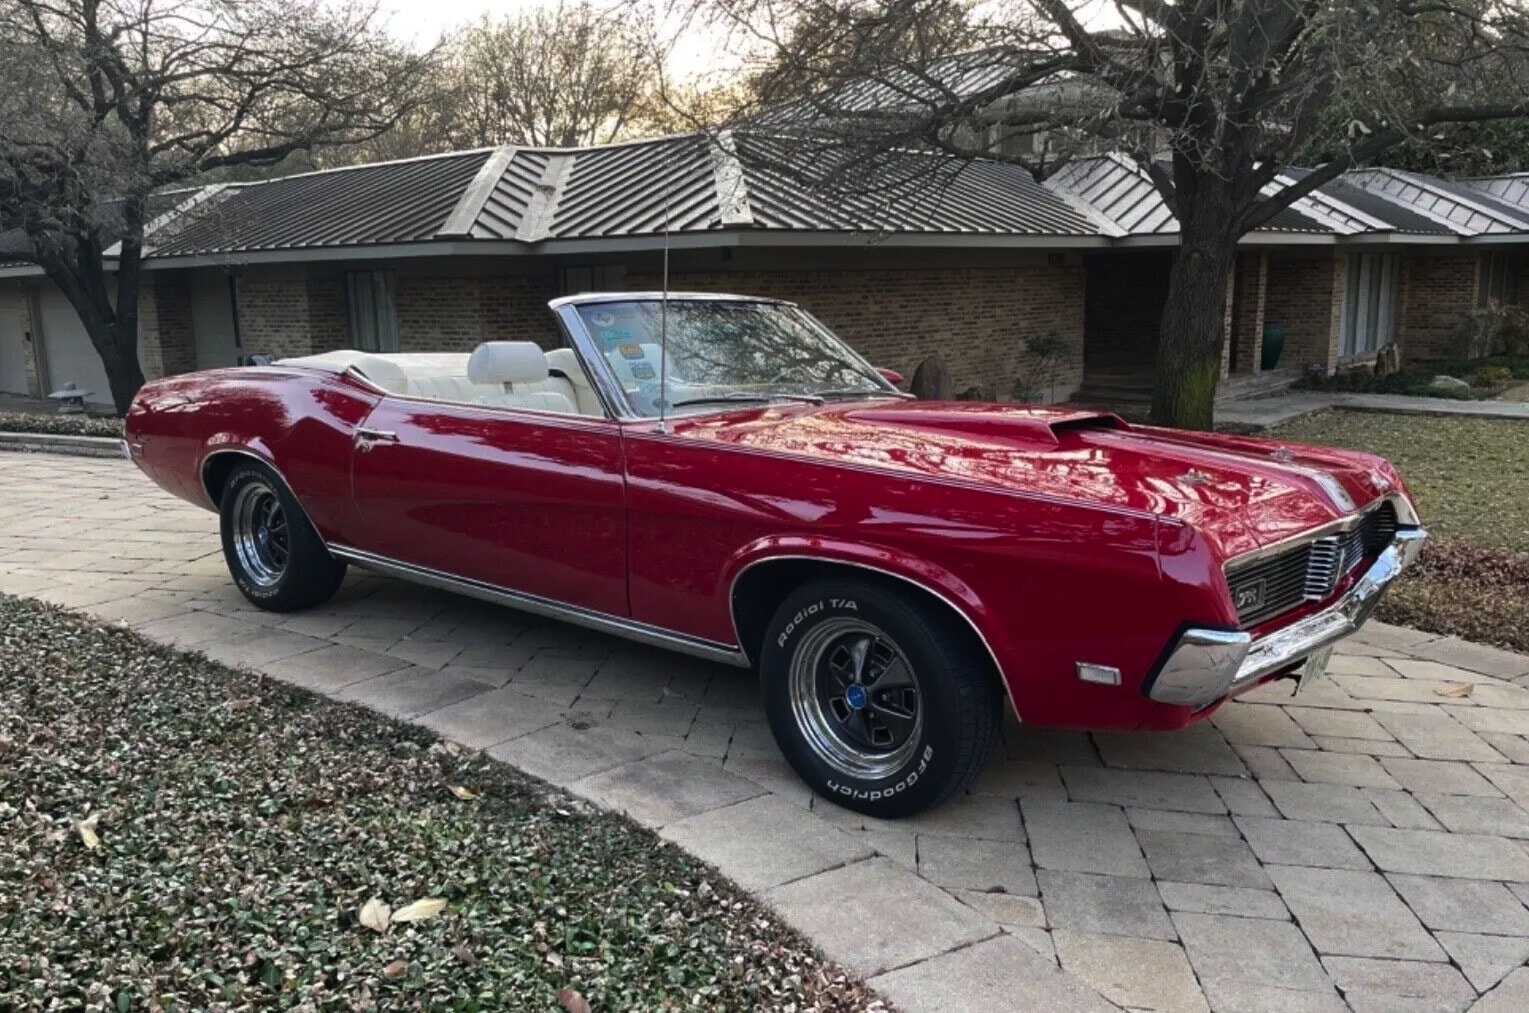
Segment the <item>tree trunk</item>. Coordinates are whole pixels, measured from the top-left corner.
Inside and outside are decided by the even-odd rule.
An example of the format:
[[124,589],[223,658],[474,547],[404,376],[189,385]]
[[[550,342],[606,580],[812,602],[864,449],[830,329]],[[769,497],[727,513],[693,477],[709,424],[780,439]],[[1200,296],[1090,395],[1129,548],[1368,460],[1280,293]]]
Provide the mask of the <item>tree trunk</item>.
[[135,312],[129,320],[120,316],[100,334],[91,329],[90,337],[100,356],[110,385],[110,391],[116,414],[124,418],[135,395],[146,381],[137,355],[137,320]]
[[1214,402],[1221,369],[1225,322],[1227,278],[1234,265],[1237,237],[1230,224],[1232,216],[1211,212],[1182,223],[1181,240],[1171,272],[1160,329],[1155,381],[1150,417],[1152,424],[1209,431],[1213,425]]

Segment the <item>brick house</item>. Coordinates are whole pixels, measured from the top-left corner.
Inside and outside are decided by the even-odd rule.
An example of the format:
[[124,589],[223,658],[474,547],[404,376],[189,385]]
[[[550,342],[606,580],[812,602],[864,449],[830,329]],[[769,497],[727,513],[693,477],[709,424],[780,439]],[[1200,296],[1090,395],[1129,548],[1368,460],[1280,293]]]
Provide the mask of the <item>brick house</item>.
[[[345,347],[411,350],[467,349],[490,337],[560,342],[546,300],[576,290],[659,288],[667,245],[671,288],[780,296],[803,304],[876,363],[908,373],[935,350],[947,361],[958,392],[972,385],[1003,398],[1021,381],[1046,396],[1137,396],[1149,389],[1175,224],[1141,170],[1111,154],[1076,163],[1042,184],[1017,167],[979,162],[963,169],[910,156],[886,170],[920,185],[825,200],[766,167],[751,137],[682,136],[572,150],[502,147],[186,191],[153,223],[145,267],[140,355],[148,376],[233,364],[245,353],[300,354]],[[1373,169],[1320,190],[1245,239],[1229,289],[1225,366],[1234,392],[1252,383],[1287,381],[1312,362],[1328,370],[1369,359],[1393,341],[1415,359],[1448,355],[1463,316],[1485,298],[1529,294],[1529,188],[1494,179],[1460,184]],[[0,264],[0,391],[40,393],[70,380],[105,397],[105,376],[68,303],[29,265]],[[1073,350],[1052,383],[1036,385],[1024,353],[1024,338],[1055,335]],[[1279,323],[1287,332],[1286,351],[1274,376],[1263,376],[1259,361],[1264,323]]]

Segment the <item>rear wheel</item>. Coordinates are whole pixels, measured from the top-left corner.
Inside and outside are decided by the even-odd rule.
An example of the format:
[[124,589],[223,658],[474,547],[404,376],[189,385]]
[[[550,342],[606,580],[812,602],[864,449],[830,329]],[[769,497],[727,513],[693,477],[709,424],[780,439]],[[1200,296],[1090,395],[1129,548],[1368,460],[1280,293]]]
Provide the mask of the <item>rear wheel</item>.
[[330,555],[293,496],[269,468],[253,462],[236,465],[227,477],[221,499],[221,537],[226,563],[237,587],[248,600],[262,609],[281,612],[297,610],[321,604],[334,594],[343,579],[347,566]]
[[964,788],[987,765],[1000,728],[1002,700],[989,657],[957,616],[918,597],[873,584],[832,580],[809,583],[788,597],[770,622],[760,660],[766,711],[775,737],[790,764],[811,788],[840,805],[878,817],[906,816],[937,805]]

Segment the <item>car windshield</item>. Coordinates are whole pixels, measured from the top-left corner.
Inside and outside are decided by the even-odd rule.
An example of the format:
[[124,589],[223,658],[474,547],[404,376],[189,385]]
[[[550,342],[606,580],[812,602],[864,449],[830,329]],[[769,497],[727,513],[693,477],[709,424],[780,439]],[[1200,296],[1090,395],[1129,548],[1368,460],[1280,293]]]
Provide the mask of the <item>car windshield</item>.
[[[637,415],[658,416],[661,395],[671,410],[788,400],[817,401],[843,397],[892,396],[897,392],[874,369],[808,314],[790,305],[758,301],[673,298],[667,301],[667,323],[661,299],[639,299],[582,304],[576,310]],[[661,335],[666,334],[667,352],[661,352]],[[667,372],[661,385],[660,368]]]

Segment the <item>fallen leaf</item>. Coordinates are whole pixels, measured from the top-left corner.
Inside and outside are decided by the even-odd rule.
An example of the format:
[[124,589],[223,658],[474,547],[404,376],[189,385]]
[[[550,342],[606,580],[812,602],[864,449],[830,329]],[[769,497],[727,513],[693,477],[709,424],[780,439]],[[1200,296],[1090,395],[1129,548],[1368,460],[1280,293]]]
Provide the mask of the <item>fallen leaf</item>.
[[391,911],[388,906],[377,897],[373,897],[360,909],[359,920],[362,925],[380,934],[385,933],[389,924]]
[[91,851],[100,847],[101,842],[96,830],[99,819],[99,814],[95,813],[79,823],[77,828],[80,837],[85,847]]
[[447,785],[448,789],[452,795],[461,800],[470,801],[478,797],[477,793],[463,786],[453,785]]
[[91,813],[80,821],[80,838],[90,851],[94,851],[101,846],[101,837],[95,830],[96,826],[101,820],[101,813]]
[[1473,689],[1473,684],[1446,684],[1435,689],[1436,695],[1451,698],[1463,698],[1471,696]]
[[406,961],[402,960],[395,960],[384,967],[382,974],[386,980],[395,980],[404,976],[408,971],[408,965]]
[[250,708],[259,703],[259,698],[255,697],[242,697],[226,701],[223,707],[228,710],[233,711],[238,711]]
[[426,920],[435,916],[445,909],[446,901],[436,898],[425,898],[411,903],[392,913],[391,922],[409,922]]
[[556,1000],[567,1013],[591,1013],[591,1005],[576,989],[566,988],[559,990],[556,994]]

